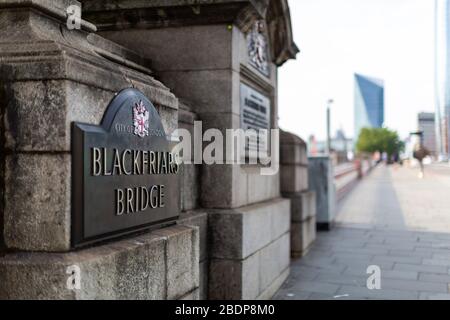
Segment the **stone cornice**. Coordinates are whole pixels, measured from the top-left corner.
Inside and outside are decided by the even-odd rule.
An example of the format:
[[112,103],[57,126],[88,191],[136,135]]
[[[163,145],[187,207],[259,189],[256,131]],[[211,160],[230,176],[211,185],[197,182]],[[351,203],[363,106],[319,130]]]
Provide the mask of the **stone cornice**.
[[54,43],[44,42],[41,47],[46,47],[48,51],[37,49],[39,43],[33,43],[34,51],[29,45],[27,52],[1,52],[0,57],[0,80],[5,82],[26,81],[68,80],[105,90],[116,92],[127,87],[136,87],[145,93],[155,104],[174,109],[178,109],[178,100],[162,83],[136,69],[106,60],[98,56],[92,56],[65,46],[61,46]]
[[0,81],[6,82],[25,81],[68,80],[115,92],[123,88],[133,86],[142,90],[155,104],[174,109],[178,109],[178,100],[170,90],[160,82],[153,78],[149,60],[128,49],[95,34],[80,30],[69,30],[63,27],[56,21],[41,11],[24,9],[19,12],[0,11],[0,22],[4,25],[12,25],[7,30],[0,28]]
[[132,0],[123,1],[107,0],[102,1],[82,0],[84,10],[83,13],[86,19],[95,23],[99,30],[116,30],[132,28],[153,28],[172,27],[190,25],[229,23],[235,23],[240,27],[246,27],[243,22],[241,11],[246,10],[246,16],[252,16],[260,19],[264,17],[267,7],[268,0],[158,0],[154,1]]
[[294,59],[299,51],[293,40],[289,8],[287,0],[155,0],[151,1],[139,0],[106,0],[102,1],[90,0],[82,0],[84,9],[83,14],[86,19],[95,23],[100,31],[105,31],[131,29],[146,29],[172,27],[180,27],[192,25],[225,24],[235,24],[242,32],[247,33],[254,24],[256,20],[265,19],[268,25],[273,61],[278,67],[290,59]]
[[[33,8],[43,12],[60,20],[60,21],[64,21],[68,18],[67,9],[70,5],[76,5],[80,6],[80,2],[75,0],[60,0],[56,1],[50,0],[2,0],[0,3],[0,9],[9,8]],[[85,31],[95,32],[97,29],[95,25],[84,20],[80,20],[81,26]]]
[[271,43],[272,56],[276,65],[280,66],[290,59],[294,59],[299,51],[299,50],[293,39],[293,37],[289,6],[287,0],[271,0],[267,11],[266,20],[268,26]]

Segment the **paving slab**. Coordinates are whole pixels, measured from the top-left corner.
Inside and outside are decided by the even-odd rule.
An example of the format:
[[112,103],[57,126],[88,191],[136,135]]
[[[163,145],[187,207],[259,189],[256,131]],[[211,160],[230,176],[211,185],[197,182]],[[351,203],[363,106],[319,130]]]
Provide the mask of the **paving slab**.
[[[450,207],[450,199],[448,192],[450,185],[450,167],[444,170],[429,166],[423,179],[418,179],[416,169],[380,165],[361,181],[339,204],[335,228],[330,231],[318,232],[317,239],[306,256],[300,259],[292,261],[291,274],[274,298],[279,299],[325,300],[380,299],[396,300],[401,299],[413,300],[422,299],[450,300],[450,215],[448,211]],[[381,289],[367,289],[367,268],[373,264],[380,268]]]

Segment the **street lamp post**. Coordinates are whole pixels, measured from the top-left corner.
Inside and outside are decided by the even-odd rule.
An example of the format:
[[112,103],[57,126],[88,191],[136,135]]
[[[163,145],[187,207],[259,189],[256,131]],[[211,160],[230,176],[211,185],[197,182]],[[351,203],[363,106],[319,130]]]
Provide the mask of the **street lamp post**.
[[333,99],[329,99],[327,102],[326,118],[327,124],[326,123],[327,135],[327,146],[326,150],[328,155],[330,155],[331,151],[331,127],[330,129],[331,123],[330,125],[331,119],[330,108],[332,103],[334,102]]

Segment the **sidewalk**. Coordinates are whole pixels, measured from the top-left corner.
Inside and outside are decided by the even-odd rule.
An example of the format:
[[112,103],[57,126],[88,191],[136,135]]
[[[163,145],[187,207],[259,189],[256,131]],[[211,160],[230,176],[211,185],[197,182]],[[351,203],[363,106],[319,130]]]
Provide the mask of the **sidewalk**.
[[[450,186],[450,168],[427,167],[424,179],[417,179],[417,170],[408,168],[379,166],[354,189],[340,204],[336,226],[331,232],[319,232],[318,238],[308,254],[292,263],[290,276],[274,298],[281,299],[450,299],[449,289],[450,279],[450,195],[448,191]],[[369,290],[366,286],[367,277],[366,270],[369,265],[378,265],[381,269],[381,290]]]

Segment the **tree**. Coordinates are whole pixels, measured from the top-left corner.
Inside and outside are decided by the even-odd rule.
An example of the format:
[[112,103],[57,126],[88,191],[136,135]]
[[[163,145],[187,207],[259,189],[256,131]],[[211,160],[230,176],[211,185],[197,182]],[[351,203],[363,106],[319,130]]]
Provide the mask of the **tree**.
[[379,153],[386,152],[389,158],[394,154],[398,153],[403,150],[404,146],[403,142],[399,138],[399,137],[396,131],[389,130],[388,128],[362,128],[357,141],[356,148],[358,152],[364,152],[373,153],[378,151]]

